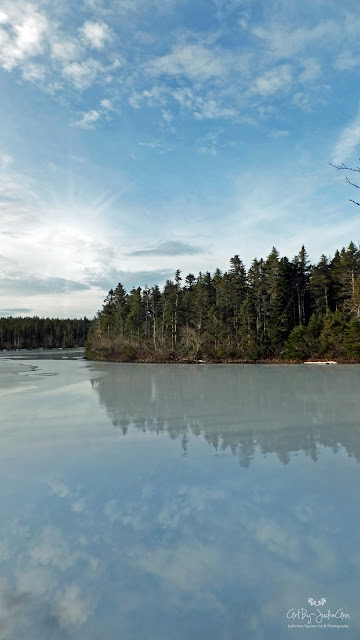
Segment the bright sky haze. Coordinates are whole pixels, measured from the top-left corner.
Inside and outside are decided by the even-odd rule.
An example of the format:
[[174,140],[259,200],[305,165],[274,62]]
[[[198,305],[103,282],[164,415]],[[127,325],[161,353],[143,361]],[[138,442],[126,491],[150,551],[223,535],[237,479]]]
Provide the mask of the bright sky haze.
[[345,181],[345,172],[337,172],[328,163],[358,164],[360,137],[359,85],[360,57],[360,18],[358,0],[301,0],[78,0],[0,1],[0,85],[1,107],[0,134],[0,315],[94,316],[109,289],[121,282],[127,288],[164,283],[179,268],[183,274],[228,268],[230,258],[238,253],[248,268],[253,258],[266,257],[274,246],[291,259],[304,244],[313,262],[360,238],[360,209],[348,201],[358,195]]

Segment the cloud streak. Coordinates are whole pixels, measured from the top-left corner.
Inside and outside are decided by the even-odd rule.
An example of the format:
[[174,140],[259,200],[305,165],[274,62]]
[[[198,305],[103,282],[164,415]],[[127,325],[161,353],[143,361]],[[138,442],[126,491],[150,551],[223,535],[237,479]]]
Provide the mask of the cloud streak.
[[179,241],[167,241],[159,244],[155,247],[151,248],[133,251],[126,255],[133,256],[145,256],[149,255],[160,256],[188,255],[195,255],[200,254],[205,252],[203,248]]
[[350,159],[355,153],[356,149],[360,143],[360,108],[354,119],[342,131],[334,147],[332,154],[332,161],[336,164],[340,164]]

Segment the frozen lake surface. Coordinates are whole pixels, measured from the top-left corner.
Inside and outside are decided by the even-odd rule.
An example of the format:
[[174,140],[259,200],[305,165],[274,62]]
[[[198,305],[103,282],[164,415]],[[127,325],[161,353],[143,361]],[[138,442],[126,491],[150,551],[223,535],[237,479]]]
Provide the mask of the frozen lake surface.
[[218,640],[308,638],[360,638],[359,588],[360,568],[360,366],[340,365],[325,367],[297,365],[152,365],[85,362],[80,351],[1,353],[0,358],[0,640]]

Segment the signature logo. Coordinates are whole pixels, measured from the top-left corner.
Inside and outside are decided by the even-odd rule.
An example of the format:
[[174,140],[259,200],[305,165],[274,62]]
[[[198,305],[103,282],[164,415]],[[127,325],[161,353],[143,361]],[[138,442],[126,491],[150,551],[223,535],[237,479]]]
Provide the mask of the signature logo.
[[345,612],[343,608],[339,608],[333,611],[329,608],[328,611],[319,608],[322,607],[327,603],[327,599],[323,597],[317,601],[310,596],[307,601],[308,603],[314,609],[310,610],[304,607],[300,608],[293,608],[288,611],[286,615],[287,619],[293,622],[288,623],[288,628],[310,628],[314,627],[329,628],[347,628],[350,626],[346,623],[350,620],[350,614]]

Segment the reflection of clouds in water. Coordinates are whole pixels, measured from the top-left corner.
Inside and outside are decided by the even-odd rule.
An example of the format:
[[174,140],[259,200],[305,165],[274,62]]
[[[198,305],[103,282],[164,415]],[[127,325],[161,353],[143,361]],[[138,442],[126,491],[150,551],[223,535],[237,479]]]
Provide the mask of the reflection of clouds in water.
[[46,569],[35,567],[30,567],[24,570],[18,569],[15,572],[16,593],[27,594],[33,597],[39,597],[50,592],[53,587],[53,582],[51,572]]
[[300,557],[300,542],[297,536],[285,529],[282,522],[281,526],[275,521],[270,519],[260,518],[250,529],[255,541],[260,544],[265,546],[269,552],[278,554],[283,560],[285,556],[286,559],[294,562],[298,562]]
[[29,550],[31,559],[35,562],[43,566],[52,566],[64,571],[68,569],[74,565],[78,558],[77,554],[71,552],[67,541],[61,531],[50,525],[43,529],[36,541],[32,545]]
[[203,513],[208,511],[213,506],[213,502],[222,500],[227,497],[224,492],[217,490],[210,490],[199,487],[193,487],[181,486],[178,491],[177,495],[166,503],[162,508],[158,514],[156,520],[161,527],[168,528],[178,528],[186,519],[197,517],[200,513],[202,518]]
[[81,592],[78,586],[73,584],[68,586],[56,595],[51,610],[51,614],[62,628],[74,625],[81,625],[85,623],[91,611],[90,602],[82,597]]
[[[30,536],[28,530],[19,528],[16,522],[8,522],[2,534],[12,546],[13,555],[16,559],[17,566],[11,577],[0,582],[0,639],[21,638],[25,632],[27,638],[49,638],[51,633],[45,627],[51,623],[52,627],[70,628],[84,625],[92,611],[97,598],[95,591],[92,585],[96,579],[99,562],[98,558],[94,557],[83,549],[86,540],[81,540],[76,532],[65,532],[53,525],[45,525],[38,535]],[[72,577],[75,573],[80,584],[75,584]],[[15,531],[18,536],[10,538]]]
[[49,479],[48,484],[49,488],[53,494],[61,498],[65,497],[70,493],[70,489],[62,482],[57,481],[54,479]]
[[121,514],[118,505],[117,501],[113,499],[110,499],[105,505],[104,510],[104,514],[109,521],[111,525],[117,520],[121,519]]
[[85,506],[85,500],[83,499],[79,499],[75,501],[74,501],[71,506],[71,510],[76,513],[80,513],[84,510]]
[[229,577],[229,570],[225,563],[226,555],[225,550],[212,545],[201,544],[192,537],[174,548],[167,549],[160,546],[149,551],[143,548],[136,552],[136,564],[145,571],[157,577],[166,584],[167,588],[176,588],[193,594],[203,590],[211,592],[213,587],[212,583],[215,575],[218,575],[218,569],[222,566],[221,583],[225,583]]
[[[317,503],[316,518],[310,519],[315,511],[300,509],[307,516],[300,529],[287,504],[281,505],[275,500],[271,501],[265,492],[260,502],[258,487],[245,498],[239,516],[227,521],[225,529],[218,515],[219,503],[228,497],[223,491],[211,491],[196,487],[181,488],[175,499],[165,498],[155,509],[145,505],[142,510],[154,531],[149,546],[132,547],[131,557],[142,570],[159,580],[173,603],[177,600],[186,606],[186,593],[195,599],[192,606],[201,608],[201,603],[213,601],[217,611],[223,610],[228,616],[229,608],[221,592],[226,589],[243,591],[245,585],[248,592],[247,608],[256,610],[243,621],[244,629],[249,632],[257,630],[262,638],[268,622],[281,627],[283,612],[294,606],[303,606],[305,597],[314,584],[321,590],[332,580],[331,592],[334,605],[344,596],[343,586],[340,594],[336,576],[350,569],[351,561],[345,549],[339,550],[338,532],[333,525],[334,511]],[[145,524],[139,514],[127,515],[127,524],[132,524],[138,533]],[[199,531],[196,520],[196,504],[206,517],[207,531]],[[158,536],[159,527],[177,531],[175,537]],[[355,606],[351,590],[346,605]],[[269,589],[269,579],[274,580],[274,597]]]
[[[119,367],[114,370],[113,384],[104,377],[99,392],[106,409],[125,426],[131,418],[140,430],[130,429],[125,439],[94,411],[97,426],[76,410],[75,425],[60,418],[56,429],[47,430],[46,437],[54,442],[68,433],[66,455],[60,450],[52,464],[35,475],[30,465],[19,471],[19,490],[6,522],[0,522],[0,639],[8,640],[25,637],[29,640],[88,640],[93,637],[128,638],[148,638],[233,638],[237,632],[250,639],[287,638],[286,610],[305,606],[307,597],[327,596],[335,606],[355,607],[360,555],[352,552],[357,544],[358,521],[356,484],[359,466],[348,460],[336,443],[341,441],[355,454],[358,443],[351,410],[340,424],[333,403],[326,407],[329,389],[334,392],[334,374],[320,375],[316,398],[301,412],[287,415],[288,410],[299,408],[305,395],[299,376],[279,388],[279,370],[271,369],[271,376],[260,375],[262,406],[258,423],[254,418],[258,405],[256,369],[244,368],[245,375],[228,376],[237,369],[214,368],[209,392],[201,369]],[[190,436],[188,457],[181,457],[178,444],[154,435],[158,430],[180,440]],[[329,448],[314,465],[306,456],[315,457],[319,442],[339,453],[334,456]],[[132,388],[121,386],[123,372],[131,378]],[[141,389],[148,390],[145,407],[138,401]],[[197,391],[205,397],[194,409],[192,404]],[[231,455],[221,456],[223,449],[240,457],[242,469]],[[283,466],[292,451],[300,452],[288,466]],[[57,406],[63,411],[64,396],[60,393]],[[313,416],[317,416],[321,428],[312,428]],[[89,413],[97,402],[97,395],[90,390],[93,401]],[[36,449],[32,463],[36,464],[39,455]],[[285,410],[278,413],[277,399]],[[26,437],[34,439],[34,434],[27,429]],[[74,446],[81,442],[81,456]],[[265,393],[265,381],[269,382],[269,394]],[[273,415],[283,417],[277,425]]]
[[48,637],[43,635],[49,620],[62,628],[84,625],[92,611],[90,599],[83,596],[79,587],[75,585],[69,585],[62,589],[56,589],[56,581],[53,576],[43,575],[37,570],[17,572],[16,585],[15,589],[11,588],[7,582],[0,583],[0,640],[6,640],[23,637],[31,638]]
[[[19,522],[9,526],[8,532],[18,532],[14,538],[1,536],[7,548],[12,542],[18,568],[12,581],[4,582],[0,591],[0,638],[21,637],[22,630],[42,620],[53,626],[61,639],[66,632],[70,638],[88,640],[99,619],[104,637],[114,637],[107,630],[109,606],[112,629],[118,624],[124,631],[124,637],[138,637],[142,620],[147,620],[149,637],[165,637],[158,629],[168,629],[173,638],[193,637],[193,630],[199,628],[199,637],[205,637],[204,625],[209,624],[214,638],[233,637],[234,629],[241,628],[244,635],[259,640],[266,637],[287,638],[286,610],[306,604],[306,597],[326,589],[325,596],[347,609],[354,605],[356,586],[341,577],[349,572],[351,562],[346,545],[338,546],[341,530],[336,527],[335,516],[344,520],[343,506],[338,499],[334,505],[322,504],[323,488],[318,483],[316,494],[313,489],[319,465],[306,466],[313,472],[296,490],[294,482],[295,465],[285,469],[280,464],[265,463],[255,472],[241,470],[224,459],[214,475],[212,462],[207,468],[186,462],[188,478],[184,479],[183,466],[172,474],[166,464],[163,472],[149,473],[153,464],[150,456],[141,474],[133,473],[133,459],[126,460],[126,451],[114,478],[117,484],[126,479],[124,492],[108,480],[99,487],[96,478],[89,479],[86,490],[73,489],[67,479],[58,477],[52,485],[52,505],[59,505],[67,517],[61,525],[41,523],[34,535]],[[350,544],[349,530],[345,526],[345,534]],[[329,579],[338,584],[327,588]],[[339,584],[343,599],[339,604]],[[73,509],[78,501],[82,509]],[[47,497],[49,488],[42,485]]]
[[60,498],[72,498],[71,509],[74,513],[80,513],[84,510],[85,506],[85,502],[84,498],[79,497],[79,493],[71,491],[70,488],[63,483],[55,479],[50,479],[46,481],[46,482],[52,494]]

